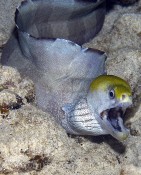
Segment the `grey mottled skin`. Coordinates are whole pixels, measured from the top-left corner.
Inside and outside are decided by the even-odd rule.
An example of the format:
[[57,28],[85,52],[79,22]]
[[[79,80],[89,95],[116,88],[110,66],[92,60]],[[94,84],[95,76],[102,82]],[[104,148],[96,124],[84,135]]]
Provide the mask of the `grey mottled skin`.
[[59,0],[61,1],[55,0],[28,0],[23,2],[16,12],[16,23],[20,31],[24,31],[37,38],[48,38],[53,39],[58,38],[67,39],[74,42],[78,44],[82,44],[92,39],[101,28],[103,24],[105,15],[105,0],[99,0],[96,2],[92,0]]
[[[80,132],[79,127],[84,127],[83,122],[73,130],[69,122],[73,123],[80,118],[72,118],[68,121],[66,110],[70,110],[66,106],[71,104],[71,109],[76,110],[76,108],[80,103],[81,99],[86,97],[91,81],[98,76],[105,73],[105,64],[106,56],[104,52],[98,50],[83,48],[77,44],[82,44],[88,41],[96,35],[103,25],[105,14],[105,1],[103,0],[94,1],[78,0],[60,0],[62,1],[54,0],[28,0],[23,2],[17,10],[15,19],[16,23],[16,29],[7,43],[2,55],[2,64],[14,67],[18,69],[22,75],[30,77],[35,82],[36,97],[37,103],[40,108],[53,114],[61,125],[65,128],[67,132],[77,134],[85,134],[85,132]],[[100,126],[96,120],[96,127],[99,127],[102,133]],[[95,130],[95,134],[99,134],[99,131]],[[89,113],[88,117],[92,118],[92,115]],[[86,115],[85,111],[80,111]]]

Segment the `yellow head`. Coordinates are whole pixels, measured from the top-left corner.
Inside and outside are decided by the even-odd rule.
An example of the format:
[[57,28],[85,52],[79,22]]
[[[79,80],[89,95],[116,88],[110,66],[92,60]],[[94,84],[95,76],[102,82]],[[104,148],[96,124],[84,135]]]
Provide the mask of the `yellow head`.
[[102,75],[98,77],[94,80],[93,81],[90,86],[90,90],[92,94],[93,92],[98,90],[105,91],[109,90],[109,97],[110,95],[112,99],[113,94],[116,99],[124,102],[130,100],[132,96],[131,88],[130,87],[128,83],[124,80],[119,77],[111,75]]
[[87,97],[89,106],[94,113],[97,113],[97,119],[100,124],[107,134],[111,134],[111,135],[119,140],[123,140],[127,138],[129,131],[124,127],[123,122],[123,118],[126,108],[130,106],[132,103],[132,96],[131,89],[128,83],[124,80],[116,76],[110,75],[102,75],[93,80],[93,81],[90,86],[90,90]]

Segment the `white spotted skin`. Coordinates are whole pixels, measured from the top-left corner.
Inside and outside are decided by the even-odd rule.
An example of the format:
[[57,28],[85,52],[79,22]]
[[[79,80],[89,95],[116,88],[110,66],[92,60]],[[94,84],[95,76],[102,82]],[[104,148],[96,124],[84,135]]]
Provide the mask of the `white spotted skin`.
[[98,122],[95,117],[96,117],[94,113],[91,112],[88,106],[87,101],[86,99],[81,99],[76,105],[75,107],[72,107],[72,110],[68,110],[65,114],[66,117],[65,118],[64,123],[63,121],[62,125],[66,130],[68,133],[78,135],[98,135],[107,134],[105,130],[101,128],[101,126]]

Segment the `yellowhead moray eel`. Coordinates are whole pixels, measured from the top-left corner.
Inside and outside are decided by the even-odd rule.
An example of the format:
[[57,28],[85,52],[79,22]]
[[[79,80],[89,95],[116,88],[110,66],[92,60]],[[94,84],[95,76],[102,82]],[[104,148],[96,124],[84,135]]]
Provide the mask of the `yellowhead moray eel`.
[[110,134],[117,139],[121,141],[126,139],[129,133],[128,129],[126,129],[123,123],[123,120],[126,109],[132,104],[132,99],[131,90],[129,84],[122,79],[112,75],[106,75],[105,67],[106,55],[103,51],[87,48],[83,48],[81,44],[85,43],[95,36],[97,32],[99,32],[103,24],[105,15],[105,0],[99,0],[95,1],[89,0],[34,0],[26,0],[17,8],[15,18],[16,28],[3,51],[1,63],[18,69],[20,73],[29,77],[34,81],[35,85],[36,97],[37,105],[42,109],[51,113],[66,131],[68,133],[79,135],[97,135]]

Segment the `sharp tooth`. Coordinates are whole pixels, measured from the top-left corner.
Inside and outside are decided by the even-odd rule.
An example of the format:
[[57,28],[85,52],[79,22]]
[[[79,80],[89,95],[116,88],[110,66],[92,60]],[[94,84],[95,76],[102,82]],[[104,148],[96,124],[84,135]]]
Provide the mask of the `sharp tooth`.
[[105,116],[107,119],[108,114],[108,110],[106,110],[102,112],[101,115],[102,120]]
[[120,114],[118,117],[118,121],[119,125],[123,131],[124,127],[123,129],[124,124],[123,126],[123,121],[121,117],[120,118]]
[[126,109],[127,108],[122,108],[123,115],[125,113]]
[[104,115],[103,118],[106,122],[107,120],[107,115]]

